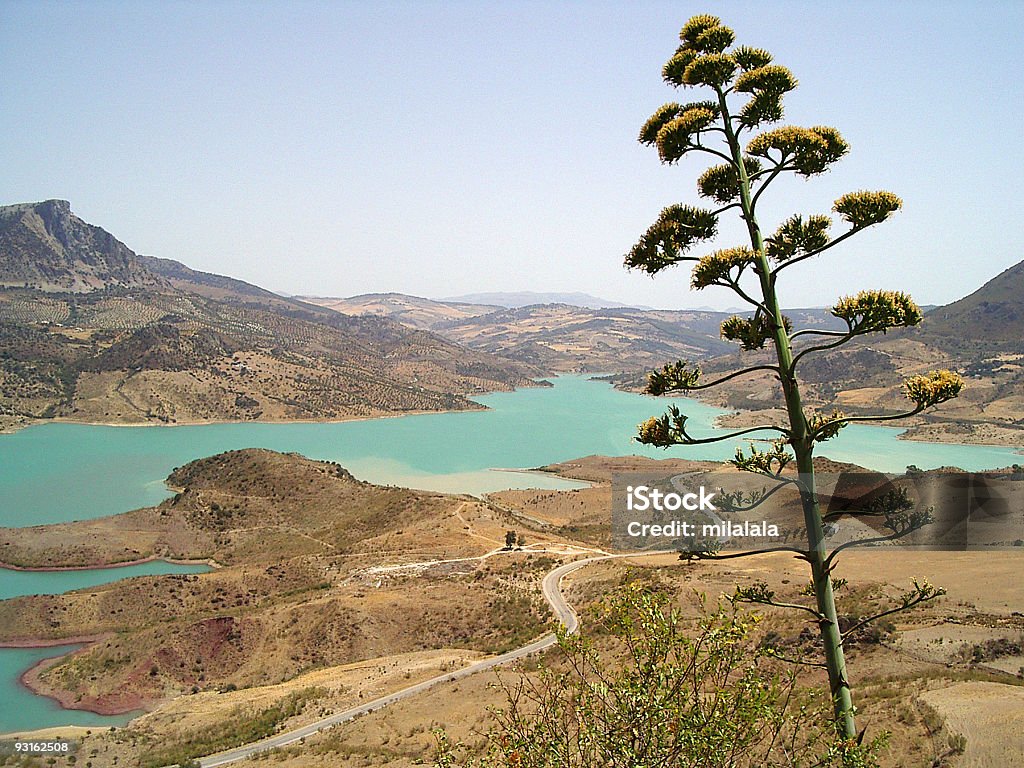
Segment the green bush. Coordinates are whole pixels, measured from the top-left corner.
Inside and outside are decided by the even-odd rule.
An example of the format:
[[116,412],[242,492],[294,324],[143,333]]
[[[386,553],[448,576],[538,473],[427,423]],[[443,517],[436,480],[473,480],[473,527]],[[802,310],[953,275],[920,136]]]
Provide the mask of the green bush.
[[542,666],[538,674],[503,686],[508,703],[497,712],[485,754],[473,757],[451,744],[443,731],[437,732],[436,767],[518,768],[616,766],[646,768],[655,766],[748,768],[810,766],[856,768],[874,766],[883,738],[861,745],[839,739],[835,734],[830,701],[797,686],[794,673],[751,637],[759,617],[719,606],[690,621],[672,606],[666,593],[634,583],[620,589],[602,603],[596,623],[583,634],[559,637],[560,659],[554,664]]

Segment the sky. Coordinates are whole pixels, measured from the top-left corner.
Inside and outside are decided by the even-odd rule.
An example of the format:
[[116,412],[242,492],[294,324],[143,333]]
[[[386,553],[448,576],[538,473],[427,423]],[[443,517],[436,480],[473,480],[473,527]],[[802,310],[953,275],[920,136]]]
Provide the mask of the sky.
[[[137,252],[171,259],[290,294],[336,296],[392,291],[436,298],[483,291],[581,291],[620,302],[666,308],[731,307],[739,302],[726,288],[691,291],[687,264],[651,277],[623,269],[623,256],[666,204],[701,204],[694,182],[708,163],[694,156],[668,167],[635,138],[645,119],[664,102],[707,98],[666,86],[659,72],[678,44],[678,30],[693,13],[713,12],[736,31],[738,42],[769,49],[801,82],[787,97],[785,124],[836,126],[851,145],[851,153],[824,177],[780,179],[762,202],[762,226],[769,231],[792,213],[827,213],[839,195],[858,189],[890,189],[905,200],[897,217],[786,273],[779,290],[785,306],[823,306],[863,288],[908,290],[922,305],[952,302],[1022,259],[1019,194],[1024,165],[1018,127],[1023,103],[1019,55],[1024,36],[1024,2],[485,2],[134,2],[0,0],[0,204],[66,198],[78,216],[109,231]],[[719,248],[743,243],[737,221],[723,224]]]

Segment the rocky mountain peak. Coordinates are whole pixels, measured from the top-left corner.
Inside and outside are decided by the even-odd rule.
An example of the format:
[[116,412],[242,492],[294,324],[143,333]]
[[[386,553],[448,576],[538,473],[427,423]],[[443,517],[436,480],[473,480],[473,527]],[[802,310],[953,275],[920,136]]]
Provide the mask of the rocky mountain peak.
[[166,287],[167,281],[146,267],[133,251],[102,228],[86,223],[72,212],[70,203],[65,200],[54,199],[35,203],[24,203],[0,207],[0,287],[26,287],[49,292],[68,292],[83,293],[110,287]]

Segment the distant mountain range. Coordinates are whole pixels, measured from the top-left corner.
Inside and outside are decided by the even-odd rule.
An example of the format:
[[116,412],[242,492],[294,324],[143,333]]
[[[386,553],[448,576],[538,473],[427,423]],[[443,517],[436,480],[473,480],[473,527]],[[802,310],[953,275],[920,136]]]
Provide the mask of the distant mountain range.
[[[1024,262],[1012,267],[964,299],[942,307],[928,307],[920,327],[864,337],[842,348],[806,359],[801,367],[807,403],[825,409],[837,407],[851,413],[896,413],[906,409],[900,383],[907,376],[942,367],[953,367],[968,376],[968,385],[961,397],[918,419],[913,432],[925,439],[940,438],[983,442],[1024,443]],[[430,330],[462,345],[554,371],[626,372],[615,380],[624,386],[642,387],[645,372],[677,359],[701,360],[707,372],[726,372],[757,362],[770,362],[770,353],[742,353],[719,338],[719,327],[729,313],[694,310],[669,311],[628,308],[595,309],[565,304],[539,304],[513,308],[498,308],[480,303],[441,302],[398,294],[372,294],[340,299],[307,299],[351,315],[383,315],[417,328]],[[763,409],[779,402],[778,384],[763,376],[740,377],[701,395],[709,401],[730,408]],[[795,328],[839,329],[844,326],[826,309],[786,309]]]
[[195,271],[175,261],[137,255],[112,235],[75,217],[66,201],[0,206],[0,427],[33,418],[58,416],[87,421],[179,423],[204,420],[323,419],[368,416],[407,411],[476,408],[463,394],[527,384],[543,371],[520,363],[463,348],[430,332],[417,330],[383,317],[351,317],[273,293],[232,278]]
[[429,330],[448,322],[484,315],[497,311],[496,305],[445,302],[397,293],[374,293],[342,298],[307,296],[294,297],[307,303],[329,308],[346,315],[386,317],[414,328]]
[[[679,359],[702,359],[707,370],[724,370],[759,359],[756,354],[739,354],[719,337],[719,328],[728,313],[700,310],[665,310],[581,304],[613,304],[585,294],[491,293],[440,301],[394,293],[368,294],[346,298],[286,297],[233,278],[196,271],[174,260],[137,255],[112,235],[77,218],[66,201],[0,206],[0,427],[40,416],[116,422],[347,418],[399,412],[477,407],[462,394],[517,386],[554,371],[642,372]],[[1024,261],[961,300],[928,312],[920,328],[866,337],[802,365],[810,403],[854,411],[899,409],[904,401],[898,385],[904,376],[941,366],[955,367],[970,377],[967,391],[933,418],[1024,428]],[[777,400],[771,384],[755,379],[737,379],[708,396],[729,407],[760,408]],[[795,327],[839,328],[839,322],[825,309],[786,310]]]
[[489,292],[468,294],[461,296],[444,298],[437,300],[444,303],[487,305],[508,308],[516,308],[533,305],[546,304],[560,304],[593,309],[626,308],[632,306],[611,301],[580,292],[543,292],[521,291],[519,292]]
[[[386,316],[410,326],[434,332],[460,344],[553,371],[617,372],[646,370],[676,359],[701,359],[730,352],[734,347],[720,338],[720,325],[729,313],[697,310],[671,311],[624,307],[596,309],[561,303],[537,304],[514,308],[496,308],[490,305],[430,300],[423,298],[391,293],[359,295],[343,299],[307,297],[303,300],[356,316],[374,315]],[[819,327],[837,328],[837,321],[826,310],[800,309],[789,312],[801,322]]]

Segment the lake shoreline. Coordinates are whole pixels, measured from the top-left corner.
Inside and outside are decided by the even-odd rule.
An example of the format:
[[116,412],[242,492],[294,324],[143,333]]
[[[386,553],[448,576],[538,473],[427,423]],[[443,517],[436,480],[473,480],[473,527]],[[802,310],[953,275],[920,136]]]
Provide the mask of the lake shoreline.
[[[966,422],[954,424],[943,422],[922,421],[903,425],[883,424],[870,424],[871,427],[898,431],[897,440],[916,443],[957,446],[979,446],[1015,449],[1018,454],[1024,453],[1024,431],[1015,433],[1000,425],[987,422]],[[717,428],[746,428],[764,423],[766,411],[738,409],[733,409],[716,417],[713,424]],[[980,429],[982,433],[988,430],[1003,430],[975,439],[956,430],[965,428]]]
[[58,656],[42,659],[23,672],[18,679],[19,684],[34,695],[42,696],[54,700],[65,710],[86,712],[100,716],[111,716],[124,715],[141,710],[148,710],[145,700],[137,693],[123,695],[108,703],[92,701],[83,706],[74,693],[49,686],[40,678],[44,672],[70,656],[84,652],[97,643],[111,636],[109,633],[97,636],[79,636],[76,642],[65,642],[54,643],[47,641],[41,641],[35,645],[5,646],[0,643],[0,647],[36,648],[75,644],[81,646]]
[[[14,434],[30,427],[47,424],[70,424],[86,426],[128,428],[162,427],[166,428],[250,424],[271,425],[294,424],[338,424],[402,418],[412,416],[470,413],[491,410],[490,406],[478,402],[471,398],[501,393],[515,392],[523,389],[550,388],[552,379],[570,376],[577,376],[606,384],[618,391],[641,395],[646,394],[637,388],[620,386],[602,379],[603,373],[559,373],[536,381],[536,387],[522,386],[508,389],[458,394],[479,407],[441,410],[414,410],[384,413],[368,416],[353,416],[325,419],[316,418],[308,419],[292,418],[241,420],[233,419],[207,419],[185,420],[168,423],[157,421],[120,422],[81,420],[64,416],[47,419],[27,417],[17,423],[0,425],[0,435]],[[874,424],[870,426],[901,430],[896,439],[927,444],[1013,448],[1024,456],[1024,429],[1019,436],[1001,435],[988,440],[964,440],[964,435],[955,432],[957,425],[913,419],[904,425]],[[714,426],[724,428],[757,425],[765,410],[724,408],[709,398],[704,398],[694,395],[694,401],[724,411],[714,419]],[[980,421],[961,423],[968,428],[989,427],[1001,429],[1002,425]],[[915,431],[928,431],[926,436],[916,435]]]
[[[1018,454],[1024,455],[1024,430],[993,421],[963,421],[955,422],[940,418],[934,419],[914,415],[900,424],[872,424],[872,426],[899,430],[898,440],[918,443],[963,446],[975,446],[1016,449]],[[692,400],[723,411],[714,421],[714,426],[720,428],[744,428],[761,425],[764,421],[766,414],[773,414],[779,419],[779,423],[785,423],[787,418],[781,403],[762,409],[742,408],[724,405],[721,400],[704,392],[697,392],[692,394]],[[642,387],[612,384],[617,390],[634,394],[646,394]]]
[[274,425],[281,424],[336,424],[434,414],[444,414],[470,412],[487,410],[486,405],[478,408],[439,410],[414,410],[367,416],[358,416],[324,419],[299,419],[293,418],[271,419],[200,419],[176,421],[172,423],[157,421],[120,422],[83,420],[64,417],[59,417],[48,419],[33,419],[21,424],[0,429],[0,434],[13,434],[30,427],[48,424],[67,424],[87,426],[122,428],[145,428],[149,427],[168,428],[219,425],[254,424]]
[[184,559],[164,557],[153,555],[148,557],[114,563],[89,565],[57,566],[19,566],[0,561],[0,570],[5,570],[23,572],[55,572],[116,569],[146,564],[151,562],[158,561],[176,565],[206,565],[216,570],[224,566],[210,558],[202,559]]
[[[100,633],[102,634],[76,635],[58,638],[28,638],[12,640],[0,640],[0,648],[17,648],[26,649],[56,647],[67,645],[80,645],[84,647],[100,642],[111,637],[113,633]],[[82,649],[78,648],[54,658],[61,658]]]
[[[136,428],[141,427],[176,427],[241,424],[332,424],[434,414],[448,414],[491,410],[488,406],[479,403],[472,398],[503,392],[513,392],[521,388],[534,388],[524,385],[507,389],[488,390],[476,392],[455,393],[478,407],[435,410],[414,410],[386,412],[377,415],[361,416],[345,416],[337,418],[282,418],[241,420],[237,419],[187,419],[171,423],[147,420],[114,422],[77,419],[69,417],[40,418],[27,416],[14,418],[6,422],[0,422],[0,435],[14,434],[30,427],[51,423],[64,424],[79,424],[85,426],[120,427]],[[546,377],[536,381],[535,387],[543,388],[551,386]]]
[[[493,467],[489,471],[507,473],[512,473],[530,476],[567,479],[580,483],[585,487],[595,485],[590,481],[578,478],[568,478],[554,471],[540,467],[536,468],[517,468]],[[485,493],[484,497],[489,494]]]

